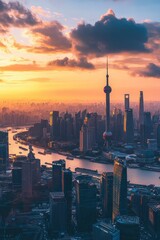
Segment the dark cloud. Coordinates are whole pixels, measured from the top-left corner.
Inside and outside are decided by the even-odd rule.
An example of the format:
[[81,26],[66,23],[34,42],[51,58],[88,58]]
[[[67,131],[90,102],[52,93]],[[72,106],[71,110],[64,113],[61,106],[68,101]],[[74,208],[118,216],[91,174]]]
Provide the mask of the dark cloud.
[[50,66],[56,66],[61,67],[74,68],[89,69],[93,69],[95,68],[93,64],[88,62],[86,58],[81,58],[78,60],[72,59],[68,59],[70,58],[66,57],[62,59],[59,59],[52,61],[47,64]]
[[29,49],[29,51],[40,53],[48,52],[49,53],[61,51],[61,52],[68,51],[71,47],[72,46],[70,40],[63,34],[64,28],[60,23],[56,21],[52,21],[52,22],[43,23],[43,24],[36,26],[31,30],[31,33],[36,42],[35,46],[34,47]]
[[147,65],[145,69],[138,72],[136,73],[140,76],[147,77],[160,78],[160,66],[157,65],[153,63],[151,63]]
[[6,3],[0,0],[0,32],[4,33],[6,32],[8,27],[12,27],[12,26],[16,27],[33,26],[37,24],[38,22],[37,18],[33,15],[31,11],[18,2],[17,1],[13,2]]
[[119,19],[115,17],[114,13],[110,10],[108,14],[102,16],[100,20],[95,23],[94,25],[82,23],[83,24],[79,24],[77,28],[72,30],[71,35],[72,41],[73,39],[75,49],[82,55],[87,54],[95,56],[102,56],[108,53],[131,52],[146,52],[150,51],[146,48],[145,44],[148,40],[147,29],[143,24],[139,24],[135,23],[133,19],[128,20],[124,18]]

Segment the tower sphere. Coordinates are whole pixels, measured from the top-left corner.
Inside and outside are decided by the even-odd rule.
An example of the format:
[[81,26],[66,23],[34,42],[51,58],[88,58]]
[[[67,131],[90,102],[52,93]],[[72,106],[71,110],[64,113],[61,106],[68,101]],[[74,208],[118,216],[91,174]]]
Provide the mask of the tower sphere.
[[104,88],[104,92],[107,93],[111,93],[112,90],[110,86],[105,86]]

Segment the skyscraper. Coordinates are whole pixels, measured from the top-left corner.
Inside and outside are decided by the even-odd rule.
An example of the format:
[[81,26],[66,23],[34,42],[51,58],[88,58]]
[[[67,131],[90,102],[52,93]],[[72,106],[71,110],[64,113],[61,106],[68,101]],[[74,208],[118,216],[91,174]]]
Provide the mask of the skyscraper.
[[69,169],[63,169],[62,174],[62,191],[64,192],[65,200],[66,198],[66,203],[67,213],[66,211],[67,219],[67,231],[70,232],[71,232],[71,228],[72,214],[72,171]]
[[125,110],[128,110],[130,107],[130,101],[129,94],[124,94],[124,104]]
[[8,139],[8,132],[2,131],[0,131],[0,170],[6,170],[7,167],[9,163],[9,154]]
[[59,160],[57,161],[53,161],[52,164],[52,178],[53,188],[53,192],[61,192],[62,190],[62,170],[65,169],[65,160]]
[[92,224],[95,223],[96,219],[96,191],[97,193],[96,185],[94,185],[92,181],[92,177],[91,177],[83,175],[78,177],[77,177],[75,182],[76,198],[76,208],[77,224],[78,230],[83,232],[87,231],[91,231],[92,227]]
[[66,200],[63,192],[51,192],[50,195],[50,226],[52,233],[54,233],[56,236],[60,234],[61,233],[65,233],[66,231],[67,222],[66,213]]
[[144,104],[143,95],[143,91],[140,91],[139,107],[139,127],[141,127],[144,123]]
[[106,82],[106,86],[104,88],[104,92],[106,95],[106,117],[105,128],[105,132],[103,133],[103,137],[105,141],[105,144],[108,150],[109,147],[112,135],[112,133],[110,129],[110,94],[112,90],[110,86],[109,85],[109,81],[108,66],[108,57],[107,59],[107,67]]
[[112,216],[113,200],[113,173],[111,172],[105,172],[102,174],[101,183],[101,188],[102,204],[103,216],[106,218],[110,218],[111,220]]
[[52,111],[54,112],[50,112],[50,123],[51,133],[51,137],[53,140],[57,140],[59,138],[60,132],[60,128],[59,130],[60,126],[59,113],[58,111]]
[[127,214],[127,168],[125,162],[124,162],[121,160],[115,160],[114,164],[113,181],[113,209],[112,220],[114,221],[117,216]]
[[124,117],[124,139],[126,143],[133,143],[134,141],[134,130],[133,115],[133,110],[131,109],[127,109],[129,110],[125,110]]

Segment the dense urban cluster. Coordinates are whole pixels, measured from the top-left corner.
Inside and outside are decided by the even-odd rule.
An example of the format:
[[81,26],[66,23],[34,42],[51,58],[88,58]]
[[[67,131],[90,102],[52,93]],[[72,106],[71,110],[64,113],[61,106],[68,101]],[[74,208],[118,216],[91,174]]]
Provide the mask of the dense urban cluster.
[[[110,94],[112,90],[109,84],[109,77],[108,72],[106,78],[107,83],[104,89],[106,97],[106,112],[105,116],[96,112],[81,111],[74,113],[54,111],[50,113],[49,121],[44,119],[23,132],[15,133],[14,142],[27,145],[28,149],[22,146],[18,147],[25,151],[29,150],[28,155],[16,154],[9,155],[9,145],[8,136],[12,130],[8,127],[8,131],[0,131],[0,239],[25,240],[75,239],[110,240],[160,240],[160,186],[134,184],[127,181],[127,168],[137,168],[160,172],[160,112],[153,114],[144,111],[143,91],[140,92],[139,111],[138,118],[133,115],[133,110],[130,106],[130,94],[124,94],[124,109],[115,108],[110,114]],[[66,161],[60,158],[47,164],[47,155],[56,152],[66,156],[70,160],[77,158],[100,163],[110,163],[114,164],[113,172],[107,171],[99,174],[97,170],[82,168],[77,168],[73,171],[66,167]],[[46,156],[46,165],[41,165],[40,159],[36,157],[32,149],[33,145],[44,148],[44,152],[38,152]],[[3,109],[3,114],[8,110]]]

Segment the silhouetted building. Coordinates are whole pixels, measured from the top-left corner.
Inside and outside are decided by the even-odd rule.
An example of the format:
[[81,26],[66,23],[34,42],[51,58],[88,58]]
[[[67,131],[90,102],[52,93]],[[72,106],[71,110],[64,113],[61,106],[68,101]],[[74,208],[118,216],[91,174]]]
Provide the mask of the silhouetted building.
[[149,227],[152,234],[154,238],[158,240],[159,238],[160,240],[160,204],[153,204],[152,206],[152,203],[149,207]]
[[130,108],[130,101],[129,94],[124,94],[124,106],[125,110],[129,110]]
[[22,168],[18,167],[16,167],[12,169],[12,181],[13,187],[18,189],[21,190],[22,186]]
[[112,216],[113,202],[113,173],[111,172],[105,172],[102,174],[101,181],[101,190],[102,204],[103,216],[106,218],[110,218],[111,220]]
[[64,193],[64,194],[66,201],[67,213],[66,211],[67,217],[67,231],[70,232],[71,230],[72,214],[72,171],[69,169],[65,169],[63,170],[62,171],[62,190]]
[[8,139],[8,132],[0,131],[0,170],[6,170],[8,166],[9,162],[9,149],[8,144],[9,146]]
[[157,129],[157,147],[160,148],[160,124],[158,124]]
[[124,136],[125,142],[129,144],[129,143],[133,143],[134,141],[134,130],[133,115],[133,110],[131,109],[127,109],[129,110],[125,110],[124,117]]
[[22,164],[22,193],[24,200],[28,198],[31,198],[32,196],[32,186],[33,188],[32,179],[32,166],[31,161],[24,161]]
[[58,139],[60,134],[60,129],[58,128],[60,128],[59,113],[58,111],[52,111],[54,112],[50,112],[50,120],[51,136],[52,140],[56,140]]
[[127,214],[127,168],[125,162],[124,160],[124,162],[121,160],[115,160],[114,163],[113,182],[113,212],[112,216],[113,222],[117,216]]
[[94,185],[92,181],[92,177],[86,176],[81,176],[77,177],[75,182],[76,198],[76,207],[77,225],[78,229],[80,232],[91,231],[92,227],[92,224],[95,223],[96,219],[96,191],[97,193],[96,185]]
[[139,218],[136,216],[129,216],[125,215],[127,216],[118,216],[116,219],[116,226],[118,230],[119,228],[120,234],[120,239],[123,240],[140,240],[140,225]]
[[55,234],[55,236],[57,236],[62,233],[65,233],[66,231],[67,221],[66,212],[66,200],[63,192],[51,192],[50,195],[50,227],[53,234]]
[[58,161],[53,161],[52,164],[52,180],[53,188],[53,192],[61,192],[62,190],[62,170],[65,169],[65,160],[56,160]]
[[152,128],[151,113],[149,112],[144,112],[144,125],[142,126],[141,135],[141,141],[143,145],[146,145],[147,143],[147,139],[150,139],[151,138]]
[[106,222],[99,222],[93,225],[93,240],[120,240],[120,234],[119,230],[115,228],[115,227],[110,224],[104,223]]
[[82,152],[86,152],[88,149],[88,128],[86,124],[83,124],[80,131],[80,151]]
[[144,104],[143,95],[143,91],[140,91],[139,107],[139,127],[141,127],[144,123]]

